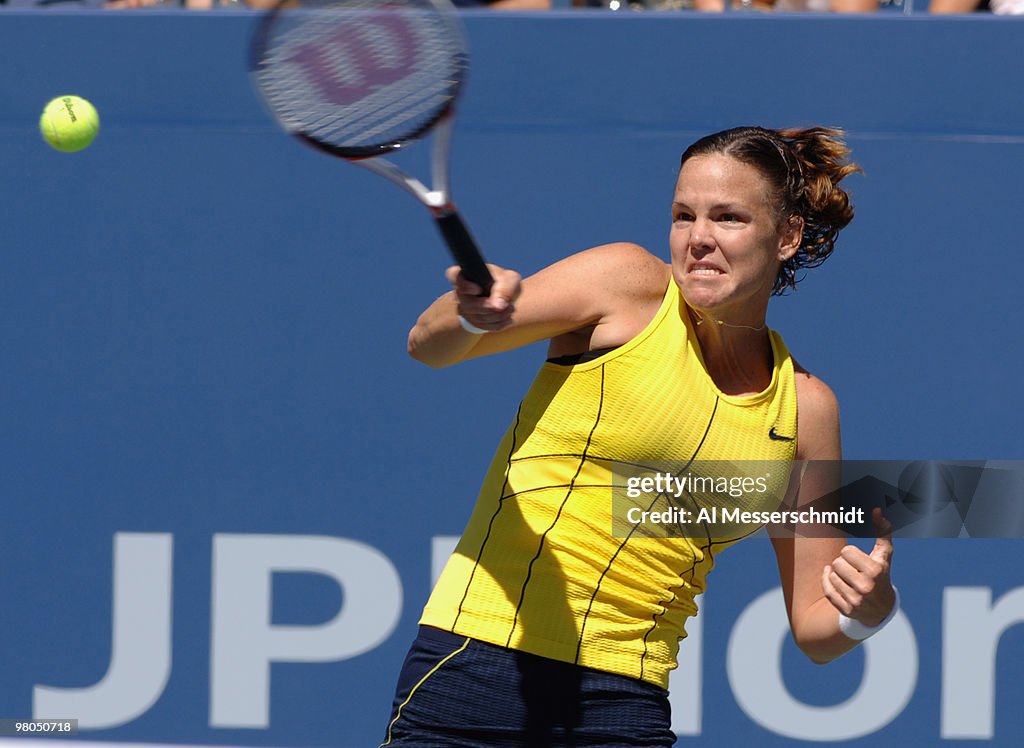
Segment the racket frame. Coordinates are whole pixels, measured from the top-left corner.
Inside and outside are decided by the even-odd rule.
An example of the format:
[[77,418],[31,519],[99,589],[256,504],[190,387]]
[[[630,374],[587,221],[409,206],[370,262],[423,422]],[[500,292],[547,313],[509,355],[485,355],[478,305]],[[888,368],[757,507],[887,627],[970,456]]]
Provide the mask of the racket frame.
[[[451,199],[450,190],[450,163],[456,101],[462,88],[468,63],[463,34],[454,18],[455,9],[445,0],[428,0],[436,12],[446,17],[452,34],[458,34],[460,51],[454,56],[457,75],[452,95],[446,106],[441,108],[436,116],[395,142],[371,146],[342,147],[319,140],[299,130],[286,126],[262,90],[257,72],[262,65],[273,25],[278,15],[294,7],[294,0],[283,0],[260,19],[251,46],[250,67],[255,86],[273,117],[285,131],[312,147],[360,166],[388,180],[412,196],[430,211],[456,263],[460,265],[464,277],[479,286],[484,297],[490,294],[493,279],[476,242]],[[433,138],[431,161],[431,187],[407,173],[386,156],[400,151],[409,143],[424,138],[429,133]]]

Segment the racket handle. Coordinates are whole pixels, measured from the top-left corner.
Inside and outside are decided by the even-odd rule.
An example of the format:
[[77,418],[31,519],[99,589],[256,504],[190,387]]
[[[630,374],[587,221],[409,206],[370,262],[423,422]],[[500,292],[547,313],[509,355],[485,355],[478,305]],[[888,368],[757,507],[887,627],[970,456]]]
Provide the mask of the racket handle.
[[462,274],[464,278],[480,286],[482,290],[482,296],[489,296],[493,284],[493,280],[477,245],[459,214],[452,209],[435,214],[435,219],[455,261],[462,269]]

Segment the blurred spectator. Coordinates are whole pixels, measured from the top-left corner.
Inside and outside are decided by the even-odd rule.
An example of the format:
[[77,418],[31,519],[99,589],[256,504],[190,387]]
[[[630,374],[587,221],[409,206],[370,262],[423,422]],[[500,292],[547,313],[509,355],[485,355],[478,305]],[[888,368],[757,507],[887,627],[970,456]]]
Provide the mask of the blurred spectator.
[[[545,10],[551,8],[551,0],[451,0],[455,6],[465,8],[487,8],[499,10]],[[257,8],[269,8],[277,4],[278,0],[247,0],[249,6]],[[201,3],[204,0],[192,0]]]
[[489,2],[485,0],[452,0],[455,6],[467,8],[478,8],[485,7],[498,10],[545,10],[551,8],[551,0],[494,0]]
[[187,9],[206,10],[224,7],[248,7],[249,3],[238,0],[107,0],[103,6],[109,9],[128,9],[150,7],[172,7],[179,6]]
[[[451,0],[455,6],[466,8],[489,8],[501,10],[529,10],[550,9],[552,0]],[[248,6],[256,8],[271,8],[277,4],[279,0],[246,0]],[[211,0],[190,0],[194,2],[208,2]]]
[[96,8],[125,9],[155,7],[165,7],[195,9],[225,8],[238,7],[242,8],[247,7],[247,3],[242,0],[0,0],[0,7],[39,8],[55,7],[68,8]]
[[[732,8],[736,10],[746,10],[769,11],[773,9],[773,2],[770,0],[733,0],[732,4]],[[694,10],[705,12],[720,12],[725,10],[725,0],[694,0],[693,5]]]
[[[838,10],[834,7],[835,0],[831,3],[827,0],[776,0],[773,9],[777,11],[792,12],[801,12],[799,11],[824,13],[832,10]],[[849,11],[838,11],[841,12],[851,12]]]
[[[827,12],[846,13],[874,13],[886,4],[885,0],[732,0],[732,8],[736,10],[771,10],[785,12],[809,11],[823,13]],[[929,0],[899,0],[895,0],[895,5],[910,4],[911,11],[926,12],[934,14],[964,14],[980,11],[991,11],[997,14],[1024,14],[1024,0]],[[693,8],[698,11],[719,12],[724,11],[724,0],[693,0]]]
[[1024,15],[1024,0],[931,0],[929,7],[929,12],[939,14],[953,14],[970,13],[976,11],[989,11],[998,15]]
[[839,13],[859,13],[874,12],[880,9],[881,3],[877,0],[832,0],[829,4],[829,10]]
[[931,13],[938,14],[958,14],[975,12],[979,5],[979,0],[931,0],[927,10]]
[[[276,6],[279,0],[0,0],[0,7],[89,7],[115,9],[131,9],[153,7],[182,7],[188,9],[203,10],[227,8],[246,8],[267,9]],[[452,0],[456,6],[468,8],[490,8],[498,10],[543,10],[551,8],[551,0]]]

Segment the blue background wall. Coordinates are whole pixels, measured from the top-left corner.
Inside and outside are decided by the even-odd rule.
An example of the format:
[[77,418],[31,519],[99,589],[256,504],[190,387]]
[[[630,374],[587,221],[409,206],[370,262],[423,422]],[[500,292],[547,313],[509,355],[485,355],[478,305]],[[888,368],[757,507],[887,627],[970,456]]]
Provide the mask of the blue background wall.
[[[272,125],[249,86],[243,58],[253,16],[246,14],[0,12],[0,469],[0,600],[0,717],[30,717],[35,686],[86,687],[102,679],[111,656],[112,550],[116,533],[170,533],[173,537],[173,652],[169,679],[154,704],[126,724],[88,733],[103,739],[281,745],[371,746],[383,734],[393,682],[431,580],[431,538],[459,533],[492,449],[544,352],[537,347],[436,373],[405,358],[405,333],[421,308],[444,290],[445,253],[424,210],[381,179],[295,144]],[[858,214],[833,257],[792,296],[774,301],[770,317],[801,361],[833,386],[842,403],[846,455],[866,459],[1018,459],[1024,456],[1020,290],[1024,107],[1018,91],[1024,20],[987,18],[638,15],[558,12],[542,16],[465,14],[474,63],[458,124],[453,169],[455,195],[490,259],[528,272],[593,243],[630,239],[666,255],[670,195],[680,151],[701,134],[738,124],[843,126],[866,175],[850,179]],[[309,626],[356,614],[387,638],[368,652],[334,662],[273,664],[268,727],[211,727],[212,554],[217,534],[321,536],[359,540],[390,559],[402,584],[398,625],[325,575],[274,573],[272,626]],[[953,625],[942,594],[950,586],[986,587],[996,599],[1022,585],[1018,541],[906,541],[897,548],[895,570],[919,649],[913,698],[865,744],[934,744],[942,736],[943,626]],[[725,676],[729,634],[742,610],[777,583],[767,543],[754,541],[732,550],[714,574],[702,625],[703,721],[682,744],[788,744],[741,709]],[[69,91],[92,99],[104,120],[99,141],[79,155],[55,154],[40,141],[35,122],[47,99]],[[790,694],[807,704],[836,705],[854,695],[865,659],[860,652],[822,670],[786,648],[780,667]],[[992,744],[1014,744],[1022,729],[1021,631],[1011,627],[999,646]],[[403,165],[424,174],[427,152],[412,148]]]

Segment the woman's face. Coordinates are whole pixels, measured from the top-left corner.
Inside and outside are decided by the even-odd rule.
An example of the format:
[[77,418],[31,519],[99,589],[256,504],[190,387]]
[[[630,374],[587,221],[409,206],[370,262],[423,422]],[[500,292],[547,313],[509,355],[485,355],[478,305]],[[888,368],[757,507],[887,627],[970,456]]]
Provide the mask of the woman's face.
[[673,221],[670,236],[673,275],[686,301],[696,310],[726,312],[735,319],[762,316],[781,264],[799,249],[803,223],[798,219],[783,220],[772,205],[768,183],[756,168],[724,154],[692,156],[679,171],[672,207]]

